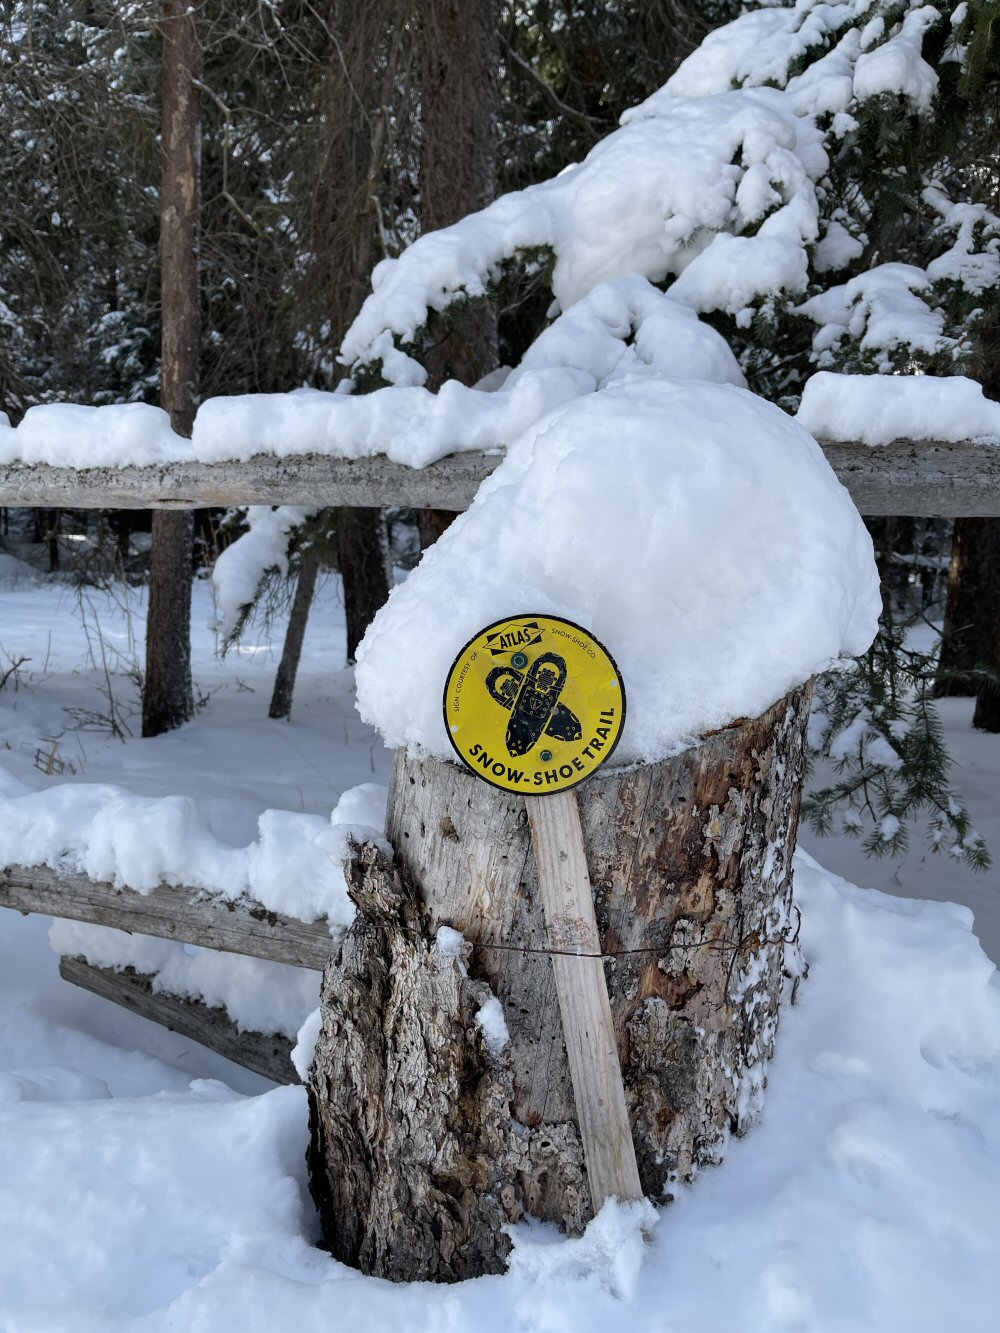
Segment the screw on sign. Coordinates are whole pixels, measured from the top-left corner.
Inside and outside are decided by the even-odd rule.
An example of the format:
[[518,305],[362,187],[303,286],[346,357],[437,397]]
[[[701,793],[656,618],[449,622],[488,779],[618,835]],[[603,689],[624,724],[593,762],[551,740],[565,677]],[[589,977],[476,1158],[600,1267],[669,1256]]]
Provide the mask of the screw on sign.
[[642,1195],[625,1098],[576,797],[571,789],[594,773],[612,755],[625,723],[625,685],[610,652],[582,626],[559,617],[527,614],[496,621],[474,636],[457,655],[446,680],[443,704],[447,733],[457,754],[478,777],[498,788],[524,793],[580,1128],[594,1212],[610,1197],[636,1201]]
[[444,716],[449,738],[460,758],[480,776],[497,787],[533,795],[549,795],[568,790],[591,775],[611,755],[621,735],[627,709],[622,678],[610,653],[584,627],[554,616],[530,615],[508,618],[488,626],[466,644],[450,669],[444,693]]

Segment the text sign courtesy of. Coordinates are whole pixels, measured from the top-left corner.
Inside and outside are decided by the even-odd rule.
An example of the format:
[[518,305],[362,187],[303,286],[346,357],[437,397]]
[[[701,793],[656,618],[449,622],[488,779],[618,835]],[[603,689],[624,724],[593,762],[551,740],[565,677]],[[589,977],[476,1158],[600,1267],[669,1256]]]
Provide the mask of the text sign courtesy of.
[[489,625],[463,647],[449,671],[444,694],[444,716],[449,738],[460,758],[481,778],[502,789],[538,796],[567,790],[587,778],[611,755],[621,735],[626,709],[624,683],[609,652],[586,630],[571,621],[552,616],[527,614],[506,618]]

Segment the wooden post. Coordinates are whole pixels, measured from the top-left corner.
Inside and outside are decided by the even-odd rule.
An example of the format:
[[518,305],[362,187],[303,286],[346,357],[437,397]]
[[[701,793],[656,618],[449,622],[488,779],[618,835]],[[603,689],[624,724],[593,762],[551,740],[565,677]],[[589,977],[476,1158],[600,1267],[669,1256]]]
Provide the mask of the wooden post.
[[545,796],[524,798],[531,834],[582,1143],[594,1212],[611,1196],[629,1202],[643,1198],[625,1098],[592,893],[575,790]]

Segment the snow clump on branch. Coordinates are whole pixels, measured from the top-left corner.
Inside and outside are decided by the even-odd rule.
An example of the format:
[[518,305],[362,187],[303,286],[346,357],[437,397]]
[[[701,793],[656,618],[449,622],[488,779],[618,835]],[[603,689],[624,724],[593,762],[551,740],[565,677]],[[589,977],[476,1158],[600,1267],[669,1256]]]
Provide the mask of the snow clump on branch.
[[621,127],[559,176],[507,195],[446,229],[421,237],[400,258],[382,261],[373,274],[373,290],[344,341],[341,355],[348,366],[376,366],[390,384],[423,384],[424,371],[413,356],[430,313],[485,294],[512,260],[538,266],[540,254],[551,256],[550,288],[564,311],[600,283],[633,271],[666,286],[667,295],[701,313],[722,312],[747,329],[759,309],[803,295],[811,300],[799,313],[820,323],[815,354],[824,368],[834,368],[827,351],[850,321],[843,311],[860,302],[859,329],[876,348],[912,346],[918,354],[962,355],[962,339],[946,332],[938,307],[947,299],[941,284],[956,283],[970,296],[1000,281],[1000,222],[981,205],[952,202],[936,179],[927,179],[923,199],[938,216],[937,255],[923,268],[881,262],[877,247],[861,288],[828,290],[822,275],[843,270],[866,254],[873,206],[856,182],[847,191],[837,173],[860,148],[859,125],[889,98],[894,119],[931,116],[940,77],[923,50],[931,34],[940,64],[962,62],[967,5],[947,9],[885,0],[849,0],[839,4],[802,0],[792,6],[770,6],[748,13],[710,34],[663,88],[623,116]]

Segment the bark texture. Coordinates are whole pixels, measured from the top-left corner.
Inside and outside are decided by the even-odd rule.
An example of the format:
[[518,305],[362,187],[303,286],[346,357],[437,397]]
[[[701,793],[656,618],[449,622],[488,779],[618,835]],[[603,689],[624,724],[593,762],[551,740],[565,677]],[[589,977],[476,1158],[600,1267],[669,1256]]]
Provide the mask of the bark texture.
[[1000,630],[1000,518],[959,518],[955,520],[948,586],[948,602],[936,692],[938,696],[971,696],[977,693],[978,680],[973,673],[990,660],[994,635]]
[[[387,832],[396,849],[397,876],[375,891],[353,871],[358,919],[324,978],[324,1026],[312,1078],[312,1181],[328,1241],[339,1257],[384,1276],[454,1278],[495,1270],[506,1251],[501,1222],[527,1213],[579,1232],[592,1211],[550,955],[557,946],[546,932],[523,798],[499,792],[454,764],[399,755],[391,783]],[[598,775],[577,791],[617,1045],[642,1188],[655,1199],[721,1156],[728,1134],[745,1130],[754,1118],[774,1042],[783,983],[801,972],[790,880],[803,770],[803,740],[811,688],[793,692],[762,716],[708,737],[697,747],[656,765]],[[499,1057],[485,1053],[469,1014],[492,992],[501,1003],[511,1040]],[[467,978],[443,969],[432,944],[441,925],[459,930],[471,946]]]
[[281,657],[275,679],[269,710],[269,717],[276,720],[289,719],[291,712],[292,700],[308,617],[312,603],[319,571],[319,555],[311,551],[302,558]]
[[389,591],[388,562],[384,526],[381,511],[375,508],[343,508],[338,511],[337,520],[339,556],[339,566],[342,574],[347,635],[347,661],[354,662],[358,646],[375,614],[387,600]]
[[190,642],[192,551],[194,528],[194,512],[177,513],[158,511],[153,516],[148,610],[146,640],[146,661],[142,703],[142,736],[154,736],[178,727],[191,718],[194,713]]
[[999,618],[986,665],[991,670],[991,676],[980,685],[973,717],[973,725],[976,729],[994,733],[1000,733],[1000,620]]
[[[162,323],[161,402],[176,433],[190,438],[198,398],[200,325],[198,293],[200,198],[200,105],[198,88],[203,58],[192,11],[177,0],[166,0],[163,17],[162,124],[163,147],[160,202],[161,319]],[[193,715],[190,642],[193,513],[155,513],[152,522],[152,550],[142,715],[142,736],[153,736],[179,726]]]
[[456,1280],[502,1269],[511,1244],[500,1228],[506,1219],[501,1200],[510,1133],[510,1070],[490,1056],[475,1016],[490,994],[488,987],[467,977],[461,959],[435,948],[419,899],[378,849],[367,843],[348,868],[348,885],[359,916],[324,974],[322,996],[323,1024],[309,1081],[311,1139],[308,1154],[311,1184],[328,1244],[336,1257],[369,1273],[399,1281]]
[[[420,7],[421,104],[420,223],[424,233],[448,226],[492,201],[496,188],[497,73],[499,61],[499,18],[497,0],[426,0]],[[428,388],[437,389],[449,377],[471,386],[498,365],[496,314],[493,308],[482,302],[466,310],[432,316],[428,326],[429,348],[424,359],[428,372]],[[426,549],[454,520],[454,513],[438,508],[422,510],[418,516],[421,544]]]

